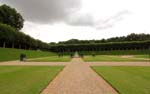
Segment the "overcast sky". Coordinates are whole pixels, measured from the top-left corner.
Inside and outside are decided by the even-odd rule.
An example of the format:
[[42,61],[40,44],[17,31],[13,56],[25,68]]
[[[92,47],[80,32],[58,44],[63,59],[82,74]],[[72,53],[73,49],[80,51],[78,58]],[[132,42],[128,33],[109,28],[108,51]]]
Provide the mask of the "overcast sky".
[[17,9],[18,12],[20,12],[25,20],[24,27],[21,31],[37,39],[39,39],[45,42],[55,42],[68,40],[73,38],[85,40],[86,39],[90,40],[91,39],[98,39],[114,37],[119,36],[123,36],[127,35],[131,33],[148,33],[150,34],[150,1],[148,0],[0,0],[0,4],[7,4]]

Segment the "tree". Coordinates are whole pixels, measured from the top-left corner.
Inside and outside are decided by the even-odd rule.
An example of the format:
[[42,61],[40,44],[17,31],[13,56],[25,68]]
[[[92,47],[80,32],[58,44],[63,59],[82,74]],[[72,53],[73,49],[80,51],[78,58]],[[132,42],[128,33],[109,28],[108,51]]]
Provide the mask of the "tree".
[[3,46],[4,48],[6,43],[9,44],[13,44],[11,45],[13,49],[14,45],[14,44],[16,40],[15,36],[16,37],[17,36],[16,31],[15,29],[10,26],[9,26],[5,24],[0,24],[0,40],[2,44],[3,42]]
[[0,8],[0,21],[1,23],[9,25],[13,27],[18,30],[21,30],[19,29],[23,28],[24,19],[23,18],[20,14],[20,13],[17,12],[16,9],[10,7],[4,4],[5,5],[1,5]]

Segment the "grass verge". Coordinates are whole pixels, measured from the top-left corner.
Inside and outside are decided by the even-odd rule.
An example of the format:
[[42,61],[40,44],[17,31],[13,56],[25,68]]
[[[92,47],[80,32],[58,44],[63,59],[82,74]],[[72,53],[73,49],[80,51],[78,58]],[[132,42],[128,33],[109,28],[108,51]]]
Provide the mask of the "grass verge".
[[126,66],[114,67],[107,67],[93,66],[95,67],[91,67],[100,75],[116,89],[119,91],[119,94],[149,94],[150,92],[150,67],[130,67]]
[[137,61],[142,62],[146,62],[150,61],[150,59],[148,55],[124,55],[126,56],[118,55],[96,55],[95,57],[91,56],[84,56],[83,60],[87,62],[101,62],[105,61],[108,62],[106,61],[111,62],[130,62],[128,61],[135,62],[139,62]]
[[[93,52],[97,55],[141,55],[150,54],[150,52],[149,54],[150,50],[148,49],[144,49],[146,50],[114,50],[100,51],[95,51]],[[80,52],[78,53],[83,53],[85,55],[92,55],[93,51],[82,51],[84,52]]]
[[61,66],[55,66],[51,67],[47,66],[0,66],[0,94],[40,94],[40,93],[48,84],[57,74],[61,70],[64,68]]
[[4,48],[0,48],[0,62],[3,61],[18,60],[19,60],[20,54],[22,53],[26,54],[27,58],[34,58],[43,57],[52,56],[56,56],[56,54],[51,52],[36,51],[30,50],[24,50],[18,49]]

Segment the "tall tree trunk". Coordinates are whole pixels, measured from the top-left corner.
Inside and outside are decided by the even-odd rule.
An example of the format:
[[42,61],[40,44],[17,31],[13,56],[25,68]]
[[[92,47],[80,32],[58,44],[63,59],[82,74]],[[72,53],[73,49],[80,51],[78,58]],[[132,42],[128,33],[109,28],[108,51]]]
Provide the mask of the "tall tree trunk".
[[12,43],[12,48],[14,48],[14,43]]
[[4,49],[6,45],[4,41],[3,43],[3,47]]

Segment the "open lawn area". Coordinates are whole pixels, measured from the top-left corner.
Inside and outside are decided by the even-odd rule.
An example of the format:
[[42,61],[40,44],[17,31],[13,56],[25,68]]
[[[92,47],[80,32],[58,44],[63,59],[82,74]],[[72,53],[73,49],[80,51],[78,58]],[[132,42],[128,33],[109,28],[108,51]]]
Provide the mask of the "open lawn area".
[[144,49],[146,50],[114,50],[100,51],[93,51],[95,52],[91,51],[84,51],[79,53],[83,53],[85,55],[92,55],[92,53],[96,54],[97,55],[142,55],[149,54],[150,50],[148,49]]
[[26,60],[29,62],[69,62],[71,60],[70,56],[65,56],[61,57],[55,56],[50,56],[52,57],[48,57],[36,58]]
[[57,56],[57,54],[56,53],[48,52],[40,51],[26,50],[18,49],[4,48],[0,48],[0,62],[3,61],[4,61],[19,60],[20,54],[26,54],[26,57],[29,58],[33,58],[44,57],[53,56]]
[[47,66],[16,66],[0,66],[0,94],[40,94],[40,93],[48,84],[63,68],[62,66],[55,66],[51,67]]
[[140,58],[145,58],[150,59],[150,55],[136,55],[133,57]]
[[93,66],[95,67],[91,67],[100,75],[115,88],[119,91],[119,94],[150,94],[150,67],[126,67],[128,66],[120,67],[107,67]]
[[128,61],[134,62],[134,61],[138,62],[136,61],[142,62],[140,61],[146,62],[150,61],[150,59],[149,55],[96,55],[95,57],[91,56],[84,56],[83,60],[87,62],[97,62],[101,61],[104,62],[102,61],[115,62],[113,61],[118,62],[116,61],[121,62],[127,62],[125,61],[129,62]]

